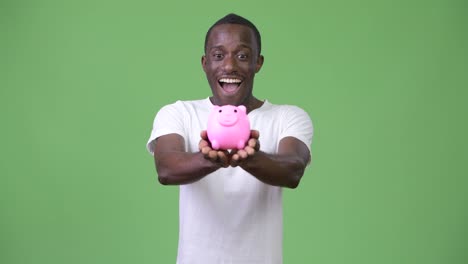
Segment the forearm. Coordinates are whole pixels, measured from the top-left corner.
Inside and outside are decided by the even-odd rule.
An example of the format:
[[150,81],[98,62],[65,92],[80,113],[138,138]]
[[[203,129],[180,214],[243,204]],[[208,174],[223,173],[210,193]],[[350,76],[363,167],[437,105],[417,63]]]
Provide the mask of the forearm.
[[155,153],[155,163],[159,181],[162,185],[180,185],[194,182],[215,171],[221,167],[217,164],[212,162],[204,158],[202,153],[191,153],[176,151],[167,151],[163,153]]
[[295,188],[297,187],[307,165],[301,157],[290,155],[281,155],[269,154],[260,151],[256,153],[240,165],[245,170],[261,181],[267,184],[284,187]]

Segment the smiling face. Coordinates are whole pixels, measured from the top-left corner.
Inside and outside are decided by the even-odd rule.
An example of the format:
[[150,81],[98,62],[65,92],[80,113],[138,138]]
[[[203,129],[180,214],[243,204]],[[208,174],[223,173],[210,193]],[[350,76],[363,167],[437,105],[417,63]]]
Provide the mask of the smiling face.
[[258,107],[262,103],[252,95],[254,76],[260,69],[263,63],[263,56],[259,55],[257,43],[253,31],[247,26],[236,24],[222,24],[214,27],[209,34],[205,54],[202,58],[202,65],[206,75],[213,94],[211,98],[212,103],[218,105],[246,105],[249,111]]

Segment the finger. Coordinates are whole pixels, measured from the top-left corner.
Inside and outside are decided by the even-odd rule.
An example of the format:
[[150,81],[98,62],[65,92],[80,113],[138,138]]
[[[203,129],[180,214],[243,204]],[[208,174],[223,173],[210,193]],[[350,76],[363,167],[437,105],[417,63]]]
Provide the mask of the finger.
[[219,161],[223,167],[227,167],[229,166],[228,157],[223,151],[219,151],[218,150],[217,155]]
[[260,142],[256,139],[250,139],[248,142],[247,146],[252,147],[254,150],[258,151],[260,148]]
[[238,160],[242,160],[248,158],[249,155],[248,154],[245,149],[243,150],[239,150],[237,154],[239,158],[238,159]]
[[200,137],[205,140],[207,140],[208,139],[207,132],[206,130],[202,130],[200,133]]
[[244,149],[244,150],[248,155],[249,156],[250,156],[254,155],[256,151],[255,150],[255,149],[249,146]]
[[247,146],[249,146],[253,148],[258,144],[258,140],[253,138],[252,138],[248,140]]
[[218,158],[217,151],[211,150],[208,152],[208,156],[210,160],[211,159],[213,161],[217,161]]
[[235,153],[237,154],[232,155],[231,158],[230,162],[230,166],[235,167],[239,166],[240,162],[241,162],[239,154]]
[[253,138],[258,139],[259,137],[259,131],[257,130],[251,130],[250,137]]
[[239,161],[236,159],[237,160],[231,159],[230,164],[230,166],[235,167],[237,167],[239,165]]
[[199,149],[201,149],[205,147],[209,146],[209,145],[208,141],[204,140],[200,140],[199,145]]
[[209,153],[212,149],[208,146],[206,146],[202,148],[201,151],[204,156],[207,157]]

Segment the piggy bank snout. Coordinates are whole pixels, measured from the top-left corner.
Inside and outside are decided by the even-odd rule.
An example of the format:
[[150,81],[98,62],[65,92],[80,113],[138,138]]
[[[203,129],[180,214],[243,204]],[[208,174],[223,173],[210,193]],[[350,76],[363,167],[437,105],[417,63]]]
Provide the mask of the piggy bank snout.
[[222,114],[218,115],[218,119],[217,117],[219,124],[220,124],[224,126],[231,126],[237,123],[238,119],[238,118],[237,114],[225,113],[227,114]]

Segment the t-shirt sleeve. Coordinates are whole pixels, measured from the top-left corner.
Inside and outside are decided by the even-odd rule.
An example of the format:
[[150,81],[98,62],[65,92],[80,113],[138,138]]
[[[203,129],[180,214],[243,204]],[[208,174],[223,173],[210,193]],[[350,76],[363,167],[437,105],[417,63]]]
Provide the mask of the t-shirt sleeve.
[[285,122],[284,128],[281,133],[279,138],[289,137],[293,137],[298,139],[304,143],[305,143],[307,147],[311,150],[312,139],[313,135],[313,125],[311,120],[308,114],[302,109],[296,106],[289,106],[283,113],[284,122]]
[[181,135],[185,141],[184,118],[184,112],[180,101],[173,104],[167,105],[161,108],[156,115],[153,123],[153,127],[147,144],[147,149],[152,155],[154,152],[154,144],[156,139],[161,136],[175,133]]

